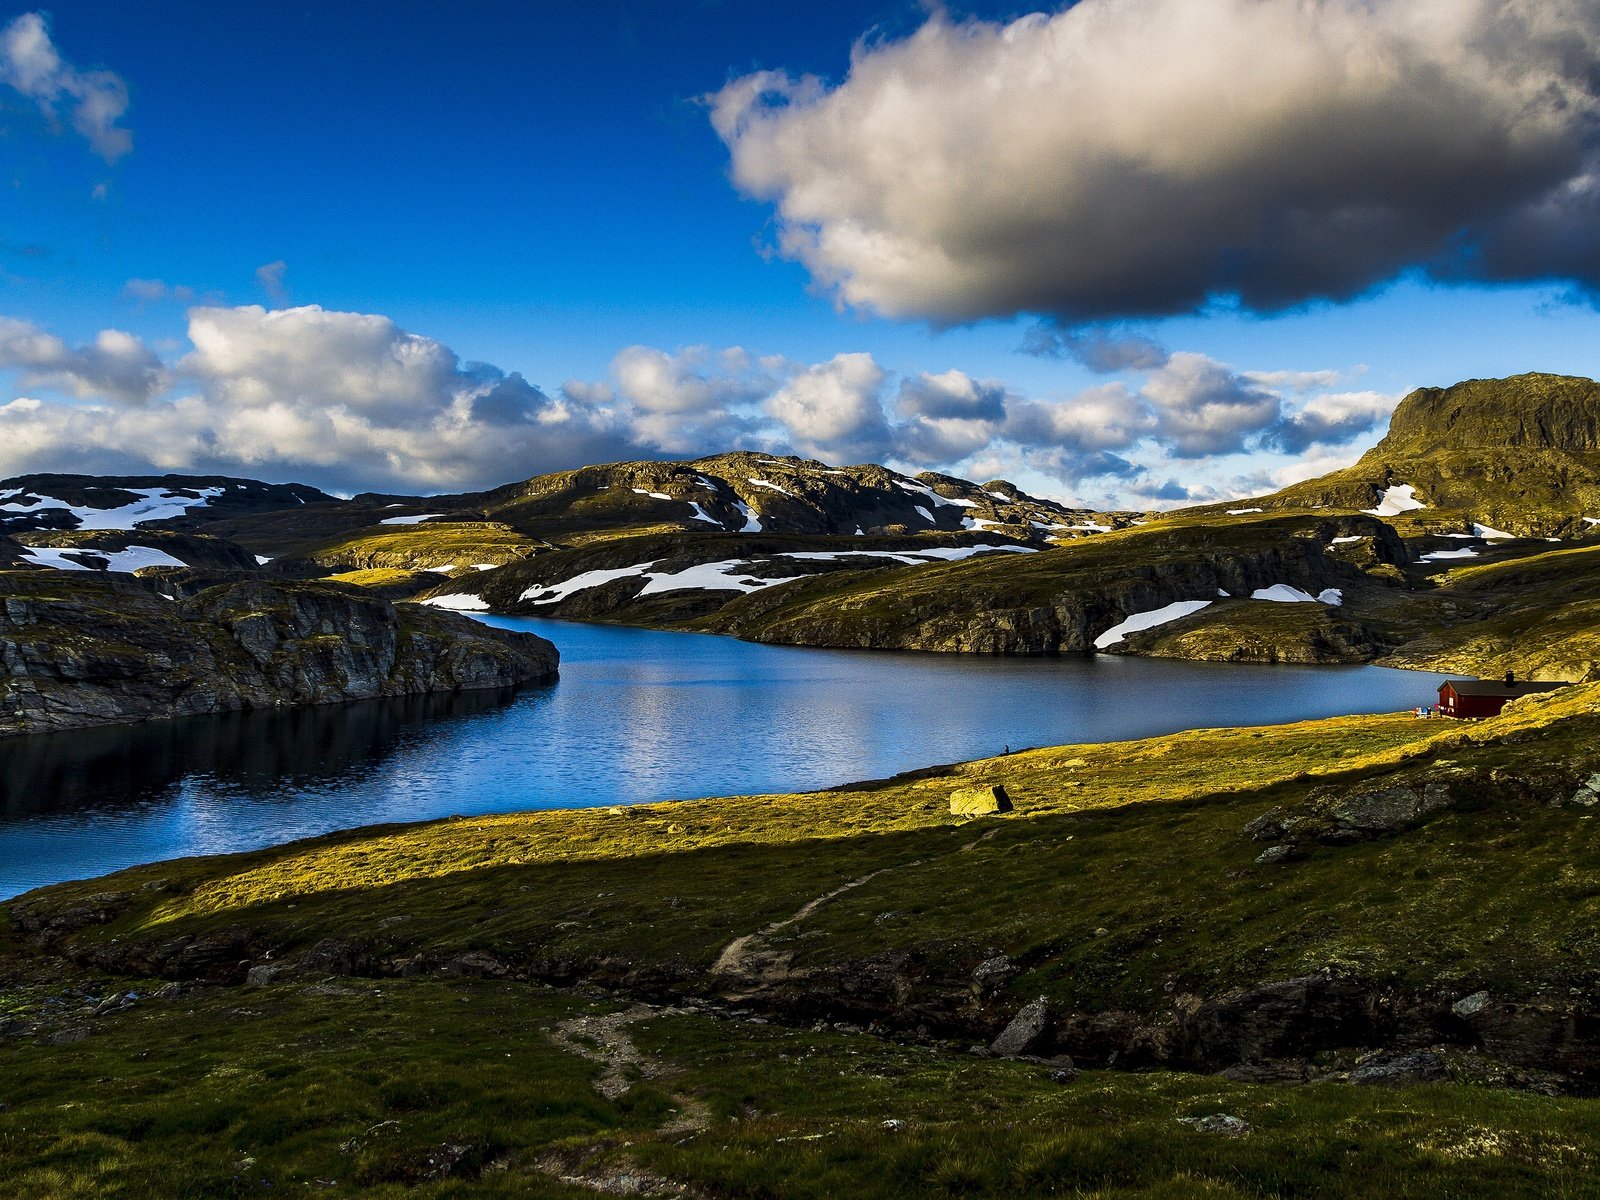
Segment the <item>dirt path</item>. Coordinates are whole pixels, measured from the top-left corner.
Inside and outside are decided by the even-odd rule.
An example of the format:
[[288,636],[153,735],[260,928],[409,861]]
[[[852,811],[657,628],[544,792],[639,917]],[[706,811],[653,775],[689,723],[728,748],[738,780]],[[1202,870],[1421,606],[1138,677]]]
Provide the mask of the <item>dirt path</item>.
[[[845,883],[832,891],[812,899],[790,916],[772,923],[753,933],[736,938],[723,949],[711,969],[712,975],[750,976],[763,973],[764,968],[770,967],[775,956],[765,945],[765,940],[775,934],[806,919],[821,907],[838,897],[898,867],[880,869]],[[912,862],[901,866],[918,865]]]
[[[612,1013],[580,1016],[558,1024],[550,1036],[558,1047],[600,1064],[602,1071],[594,1082],[595,1091],[608,1100],[616,1100],[628,1092],[636,1080],[654,1080],[671,1074],[673,1069],[641,1053],[629,1034],[629,1027],[637,1022],[680,1013],[675,1009],[659,1009],[643,1003],[637,1003],[627,1009]],[[658,1131],[667,1134],[698,1132],[710,1123],[710,1112],[703,1103],[693,1096],[674,1093],[673,1098],[678,1106],[678,1114]]]
[[[805,920],[831,901],[885,874],[924,865],[924,860],[918,859],[873,871],[843,884],[833,890],[808,901],[788,917],[771,923],[756,931],[736,938],[724,947],[710,970],[711,975],[754,980],[770,980],[783,973],[792,955],[769,947],[766,940],[787,928]],[[998,826],[958,848],[957,853],[972,850],[999,832]]]

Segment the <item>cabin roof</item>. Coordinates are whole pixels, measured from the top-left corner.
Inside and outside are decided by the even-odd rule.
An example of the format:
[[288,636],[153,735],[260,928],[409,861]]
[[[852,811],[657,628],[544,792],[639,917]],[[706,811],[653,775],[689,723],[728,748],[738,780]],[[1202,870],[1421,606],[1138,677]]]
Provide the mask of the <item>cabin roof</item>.
[[1554,690],[1569,685],[1559,682],[1518,682],[1507,685],[1503,680],[1459,680],[1451,679],[1440,685],[1440,690],[1448,686],[1461,696],[1512,698]]

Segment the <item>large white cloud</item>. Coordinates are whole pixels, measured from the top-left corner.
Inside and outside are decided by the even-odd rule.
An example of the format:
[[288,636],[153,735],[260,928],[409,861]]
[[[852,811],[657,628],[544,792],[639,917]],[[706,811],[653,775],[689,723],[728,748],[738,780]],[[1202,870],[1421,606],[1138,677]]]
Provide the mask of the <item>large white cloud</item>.
[[[130,334],[102,333],[92,346],[76,350],[23,322],[0,322],[0,365],[23,367],[22,382],[96,400],[88,404],[23,397],[0,409],[0,474],[42,470],[134,471],[148,469],[230,472],[299,479],[328,486],[438,490],[504,483],[540,471],[623,456],[635,447],[630,433],[611,411],[545,395],[517,374],[463,361],[441,342],[404,331],[387,317],[304,308],[273,310],[253,307],[190,309],[188,332],[193,349],[168,370]],[[155,370],[166,393],[138,386]]]
[[118,124],[129,104],[126,83],[110,70],[82,71],[64,60],[52,40],[45,16],[37,11],[16,17],[0,31],[0,82],[32,101],[49,120],[56,121],[59,109],[67,108],[72,126],[108,164],[132,150],[132,134]]
[[845,353],[811,364],[740,349],[627,347],[615,356],[607,380],[567,382],[554,396],[494,365],[466,362],[442,342],[404,330],[385,316],[320,309],[199,306],[188,311],[189,351],[168,366],[134,336],[109,330],[79,348],[27,322],[0,318],[0,361],[25,387],[59,394],[22,396],[0,407],[0,475],[46,470],[132,473],[151,470],[231,473],[310,482],[338,490],[439,491],[491,486],[547,471],[618,459],[695,457],[737,448],[990,475],[1021,469],[1070,487],[1099,479],[1156,502],[1186,495],[1161,474],[1194,476],[1201,457],[1290,452],[1322,455],[1373,430],[1393,405],[1392,396],[1335,390],[1343,378],[1336,372],[1241,372],[1199,354],[1161,350],[1146,357],[1159,365],[1064,396],[1033,398],[956,369],[895,375],[866,353]]
[[1065,9],[1004,24],[934,15],[910,38],[857,45],[847,78],[836,85],[771,71],[738,78],[712,97],[713,124],[730,149],[735,185],[778,206],[780,246],[848,305],[945,324],[1032,311],[1072,321],[1190,312],[1220,294],[1267,311],[1321,297],[1348,298],[1413,267],[1443,278],[1486,280],[1564,279],[1600,285],[1599,0],[1084,0]]

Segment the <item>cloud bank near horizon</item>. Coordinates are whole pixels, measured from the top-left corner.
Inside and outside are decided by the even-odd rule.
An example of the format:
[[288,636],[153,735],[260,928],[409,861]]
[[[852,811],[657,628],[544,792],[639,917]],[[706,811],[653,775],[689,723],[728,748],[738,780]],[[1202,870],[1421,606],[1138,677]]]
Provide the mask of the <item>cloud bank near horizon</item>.
[[1324,468],[1385,419],[1397,397],[1339,389],[1339,372],[1242,372],[1196,352],[1153,352],[1121,376],[1068,396],[1035,398],[961,371],[894,373],[866,353],[842,353],[816,364],[734,348],[628,346],[615,355],[606,380],[570,380],[552,393],[492,364],[463,361],[451,348],[380,315],[253,306],[190,308],[187,351],[168,362],[134,335],[109,329],[78,347],[26,321],[0,318],[0,369],[11,369],[23,394],[0,407],[0,476],[36,471],[233,473],[303,481],[336,490],[441,491],[483,488],[589,463],[639,458],[694,457],[743,447],[842,462],[876,461],[984,478],[1028,472],[1071,493],[1118,497],[1139,507],[1274,486],[1259,464],[1240,463],[1254,474],[1207,486],[1179,486],[1162,473],[1264,451],[1308,455]]
[[1221,299],[1261,313],[1357,296],[1411,271],[1450,282],[1568,281],[1591,295],[1600,287],[1600,6],[1595,0],[1087,0],[1005,23],[934,15],[906,39],[859,42],[841,83],[769,70],[737,78],[709,98],[712,123],[730,151],[732,181],[743,193],[775,204],[778,245],[844,306],[941,326],[1034,312],[1069,324],[1196,312]]

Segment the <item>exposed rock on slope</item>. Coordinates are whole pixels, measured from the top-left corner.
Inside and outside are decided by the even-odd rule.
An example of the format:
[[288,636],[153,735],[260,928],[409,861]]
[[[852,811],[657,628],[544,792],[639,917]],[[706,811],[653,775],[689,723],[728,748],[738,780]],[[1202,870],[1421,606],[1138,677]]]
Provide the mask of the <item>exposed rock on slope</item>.
[[226,583],[174,601],[145,579],[60,572],[7,572],[0,582],[0,733],[28,733],[214,712],[512,685],[555,677],[558,656],[552,644],[533,635],[499,632],[452,614],[395,605],[357,589],[327,583],[273,583],[251,580]]

